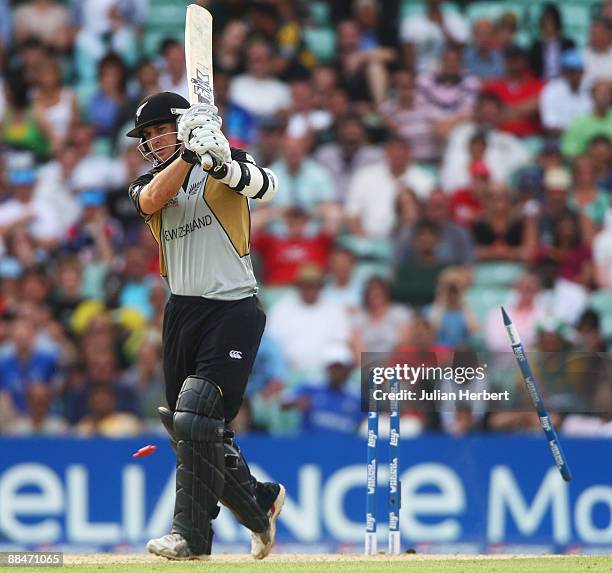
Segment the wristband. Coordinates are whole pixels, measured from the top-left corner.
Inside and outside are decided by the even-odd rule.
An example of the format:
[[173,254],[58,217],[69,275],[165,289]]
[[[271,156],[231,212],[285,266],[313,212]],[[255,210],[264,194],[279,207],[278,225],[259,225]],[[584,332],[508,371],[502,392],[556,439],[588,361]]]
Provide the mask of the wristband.
[[211,177],[219,180],[223,179],[227,176],[229,164],[227,163],[220,163],[220,164],[213,166],[213,168],[208,171]]
[[185,147],[181,153],[180,158],[184,161],[191,164],[195,165],[200,163],[199,159],[196,153],[186,148]]

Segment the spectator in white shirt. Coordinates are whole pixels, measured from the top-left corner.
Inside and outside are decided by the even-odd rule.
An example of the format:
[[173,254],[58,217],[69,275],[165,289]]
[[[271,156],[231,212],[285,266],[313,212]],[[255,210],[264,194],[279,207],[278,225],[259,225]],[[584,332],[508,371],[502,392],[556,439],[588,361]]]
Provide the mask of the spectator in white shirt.
[[[77,181],[87,181],[87,185],[82,184],[74,186],[83,188],[87,186],[109,188],[123,184],[120,162],[106,155],[96,154],[94,147],[94,134],[92,126],[87,124],[79,124],[71,131],[71,141],[77,154],[77,161],[70,176],[73,183]],[[89,182],[94,183],[89,186]]]
[[274,77],[272,69],[272,48],[266,43],[258,40],[247,49],[247,73],[235,77],[230,84],[230,100],[235,104],[243,108],[257,119],[277,114],[278,112],[289,108],[291,104],[290,90],[287,85]]
[[418,73],[434,71],[444,49],[449,43],[458,44],[466,44],[469,38],[469,26],[462,16],[456,12],[442,10],[442,0],[426,0],[426,9],[425,14],[419,14],[408,17],[401,23],[400,36],[404,49],[404,61],[407,66],[413,66]]
[[584,55],[584,59],[586,76],[591,83],[598,79],[608,79],[612,78],[612,24],[605,18],[599,17],[592,20],[589,45],[585,48]]
[[[22,227],[27,229],[28,234],[44,247],[49,248],[56,246],[61,236],[62,229],[53,213],[46,208],[45,204],[34,199],[33,190],[36,179],[36,173],[28,158],[23,154],[10,159],[8,169],[7,182],[11,190],[11,197],[0,204],[0,241],[3,243],[3,239],[16,227]],[[2,244],[0,252],[4,252],[4,245]]]
[[415,159],[419,161],[430,161],[437,160],[438,146],[431,119],[424,113],[422,107],[418,105],[417,98],[416,81],[413,74],[409,70],[401,69],[393,73],[393,89],[390,93],[388,99],[379,106],[379,113],[383,122],[388,129],[407,140],[411,144]]
[[345,247],[339,245],[334,247],[330,255],[328,265],[328,281],[322,293],[324,297],[328,299],[343,305],[349,314],[354,313],[360,305],[363,287],[362,281],[357,275],[355,271],[355,256],[351,250]]
[[163,67],[159,79],[159,86],[162,91],[170,91],[182,95],[185,99],[189,99],[188,82],[186,75],[185,55],[183,46],[176,39],[167,39],[162,43],[161,50],[163,57]]
[[345,202],[350,188],[351,178],[359,168],[375,164],[383,160],[383,152],[377,147],[368,145],[365,128],[360,116],[352,112],[338,119],[336,125],[337,141],[323,145],[318,149],[315,155],[315,161],[327,168],[334,180],[336,193],[335,198],[341,203]]
[[324,274],[317,266],[306,265],[299,271],[297,281],[297,293],[289,293],[275,305],[269,315],[268,333],[277,340],[290,367],[305,372],[315,372],[324,368],[325,350],[335,344],[350,344],[350,323],[348,315],[342,304],[321,296],[321,290],[324,285]]
[[492,179],[497,182],[507,183],[510,177],[517,169],[526,165],[530,158],[527,148],[516,136],[502,131],[498,129],[499,123],[504,114],[504,105],[497,96],[487,93],[483,93],[479,97],[475,107],[473,120],[459,124],[450,133],[447,146],[442,161],[440,180],[443,190],[449,192],[469,186],[471,178],[469,171],[470,162],[469,145],[471,139],[477,133],[483,133],[486,138],[486,148],[484,160],[491,173]]
[[598,288],[612,290],[612,210],[607,211],[604,228],[595,236],[593,243],[593,257],[595,269],[595,281]]
[[292,105],[288,119],[287,134],[293,137],[299,137],[312,136],[319,132],[327,129],[331,126],[333,119],[332,114],[327,109],[317,109],[314,104],[314,95],[312,85],[306,80],[299,79],[292,82],[291,87]]
[[404,139],[394,136],[387,141],[385,148],[385,160],[377,164],[365,167],[357,171],[351,184],[345,208],[352,233],[358,236],[373,238],[389,238],[397,221],[397,199],[399,191],[404,188],[411,188],[419,198],[423,199],[429,196],[435,186],[434,177],[422,168],[413,164],[410,146]]
[[[511,299],[505,306],[514,324],[520,333],[522,341],[526,348],[533,346],[536,341],[536,323],[546,315],[546,310],[541,303],[541,282],[538,276],[532,272],[524,272],[516,281]],[[500,315],[499,307],[490,309],[485,321],[484,330],[485,343],[488,350],[492,352],[499,352],[504,353],[508,352],[508,340],[503,328],[499,329]]]
[[76,36],[74,60],[80,83],[85,86],[91,85],[95,80],[97,64],[106,54],[112,51],[121,57],[125,64],[130,67],[136,65],[139,51],[137,47],[137,27],[145,16],[141,5],[143,0],[76,0],[72,2],[73,15],[78,31]]
[[64,3],[53,0],[32,0],[27,2],[20,3],[15,9],[13,15],[13,33],[15,43],[20,44],[25,40],[32,37],[38,39],[47,47],[61,51],[69,51],[75,34],[71,28],[71,17],[69,8]]
[[283,193],[277,195],[270,201],[258,208],[257,212],[267,207],[274,208],[300,207],[306,211],[312,216],[325,220],[336,217],[339,209],[335,201],[334,183],[328,171],[308,156],[308,142],[303,138],[297,138],[285,137],[282,148],[282,157],[270,166],[276,175],[279,188],[283,188]]
[[72,180],[74,168],[78,161],[78,154],[73,144],[67,144],[59,150],[54,161],[50,161],[40,168],[36,185],[34,191],[34,197],[37,202],[43,205],[48,212],[53,214],[53,218],[61,231],[62,236],[76,222],[82,211],[76,196],[76,190]]
[[390,287],[387,281],[378,276],[373,276],[365,284],[361,308],[353,318],[354,337],[355,345],[359,352],[392,352],[406,333],[410,320],[413,315],[412,310],[406,305],[392,302]]
[[573,120],[580,116],[591,112],[593,104],[590,87],[584,76],[584,67],[580,53],[575,48],[564,52],[561,57],[561,76],[548,82],[540,95],[540,116],[544,127],[553,135],[557,135],[569,126]]

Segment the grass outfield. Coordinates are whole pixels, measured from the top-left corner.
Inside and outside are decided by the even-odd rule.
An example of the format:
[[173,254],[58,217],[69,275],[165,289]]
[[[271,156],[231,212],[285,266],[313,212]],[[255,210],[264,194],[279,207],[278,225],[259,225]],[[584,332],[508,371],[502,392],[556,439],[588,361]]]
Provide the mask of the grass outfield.
[[[202,571],[213,573],[242,573],[253,572],[280,573],[441,573],[542,573],[566,571],[570,573],[595,573],[612,571],[612,556],[545,556],[541,557],[509,556],[478,556],[472,555],[456,556],[411,555],[395,557],[378,556],[371,558],[355,555],[318,556],[314,555],[275,555],[266,561],[256,562],[241,556],[217,556],[210,562],[191,561],[185,562],[173,562],[145,556],[98,555],[77,557],[66,555],[65,564],[61,571],[84,573],[116,573],[128,571],[132,573],[175,573],[189,571]],[[29,573],[51,573],[55,568],[43,567],[10,567],[6,571]]]

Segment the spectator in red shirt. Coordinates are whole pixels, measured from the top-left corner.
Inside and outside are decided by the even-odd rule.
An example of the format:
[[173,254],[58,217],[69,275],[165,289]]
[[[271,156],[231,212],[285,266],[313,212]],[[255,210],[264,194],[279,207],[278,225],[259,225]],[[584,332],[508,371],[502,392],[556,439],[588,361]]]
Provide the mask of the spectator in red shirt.
[[471,182],[469,187],[457,190],[452,196],[450,201],[451,215],[453,220],[461,225],[470,226],[480,217],[483,212],[483,206],[484,200],[489,190],[491,183],[490,171],[486,165],[482,160],[477,160],[471,162],[470,169]]
[[286,232],[280,235],[266,232],[261,232],[253,238],[252,245],[254,249],[261,258],[263,269],[263,280],[267,286],[282,286],[294,284],[296,280],[299,269],[308,263],[321,268],[326,268],[335,235],[327,229],[313,233],[309,229],[309,218],[307,212],[300,207],[289,207],[285,214]]
[[535,135],[541,133],[541,126],[539,118],[539,95],[544,86],[544,82],[540,79],[534,77],[528,67],[526,55],[522,48],[516,45],[510,45],[504,51],[506,70],[506,76],[485,86],[485,91],[496,95],[507,105],[505,119],[500,126],[501,130],[522,137]]

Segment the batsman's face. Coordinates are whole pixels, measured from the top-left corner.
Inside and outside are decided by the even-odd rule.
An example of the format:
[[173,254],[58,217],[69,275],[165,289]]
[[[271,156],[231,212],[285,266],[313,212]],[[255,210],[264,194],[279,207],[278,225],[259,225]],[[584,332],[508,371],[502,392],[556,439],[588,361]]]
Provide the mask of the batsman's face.
[[143,128],[144,142],[150,151],[156,158],[162,162],[170,158],[175,152],[175,146],[177,142],[176,124],[170,122]]

